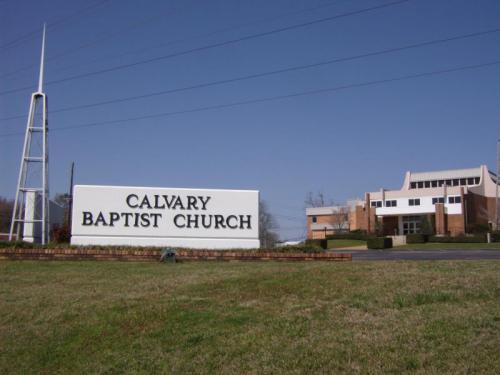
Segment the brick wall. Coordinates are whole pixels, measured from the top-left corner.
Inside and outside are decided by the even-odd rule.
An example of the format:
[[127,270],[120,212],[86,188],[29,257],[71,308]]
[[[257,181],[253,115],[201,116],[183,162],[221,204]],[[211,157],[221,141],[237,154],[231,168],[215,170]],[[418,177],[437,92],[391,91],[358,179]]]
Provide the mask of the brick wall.
[[466,201],[467,215],[468,224],[478,224],[487,225],[489,221],[494,222],[495,218],[495,197],[486,197],[476,194],[470,193],[466,195]]
[[355,206],[354,210],[350,212],[349,219],[350,225],[350,229],[351,231],[356,230],[362,230],[366,231],[367,229],[367,215],[365,211],[365,208],[361,206]]
[[[314,216],[308,216],[307,219],[307,238],[310,239],[323,239],[325,238],[325,231],[323,230],[314,230],[314,232],[311,228],[312,223],[313,225],[312,218]],[[320,225],[323,224],[330,225],[331,223],[331,215],[315,215],[317,222],[315,223]],[[326,235],[330,235],[333,234],[333,231],[328,231],[327,229],[326,234]]]
[[[319,215],[307,216],[307,239],[323,239],[327,236],[333,235],[335,231],[327,229],[326,231],[323,229],[312,230],[311,227],[313,223],[312,221],[312,217],[315,216],[317,220],[315,224],[320,226],[323,224],[329,227],[332,225],[337,226],[337,221],[333,221],[335,214],[329,215]],[[335,216],[341,216],[340,214]]]
[[365,215],[366,227],[366,231],[369,233],[375,233],[376,229],[376,208],[370,206],[370,194],[366,192],[365,199],[365,209],[364,211]]
[[371,233],[375,233],[377,228],[376,227],[376,209],[371,207],[370,206],[368,219],[369,221],[368,228],[368,232]]
[[[70,260],[74,261],[89,260],[122,261],[147,262],[156,262],[160,260],[160,252],[156,250],[105,250],[83,249],[11,249],[5,248],[0,250],[0,260]],[[180,261],[212,260],[219,261],[352,261],[352,254],[327,253],[283,253],[267,252],[233,251],[197,250],[195,251],[177,250],[176,259]]]
[[446,218],[444,207],[444,203],[436,203],[435,206],[435,231],[437,235],[445,235],[447,231]]
[[399,232],[398,216],[389,216],[383,218],[382,221],[384,235],[393,236]]
[[453,236],[460,235],[465,233],[465,224],[464,215],[460,214],[456,215],[449,215],[451,214],[447,215],[447,229],[449,233]]

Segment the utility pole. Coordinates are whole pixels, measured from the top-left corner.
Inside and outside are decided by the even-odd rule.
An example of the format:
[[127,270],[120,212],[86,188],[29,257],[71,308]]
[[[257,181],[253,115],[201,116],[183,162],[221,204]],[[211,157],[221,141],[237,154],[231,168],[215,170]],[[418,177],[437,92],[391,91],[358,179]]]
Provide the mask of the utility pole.
[[50,241],[49,189],[48,176],[48,129],[47,98],[43,90],[45,43],[45,23],[43,29],[40,69],[38,87],[37,91],[32,94],[31,98],[19,173],[17,187],[9,237],[10,242],[16,231],[16,240],[21,240],[21,228],[23,232],[23,240],[45,244]]
[[74,167],[75,163],[73,161],[71,165],[70,180],[68,197],[68,201],[67,216],[68,214],[67,220],[68,226],[70,231],[71,231],[72,217],[73,194],[73,190],[74,172]]
[[496,172],[496,187],[495,208],[495,230],[499,230],[499,201],[498,203],[499,195],[499,186],[500,164],[500,139],[497,139],[497,143]]

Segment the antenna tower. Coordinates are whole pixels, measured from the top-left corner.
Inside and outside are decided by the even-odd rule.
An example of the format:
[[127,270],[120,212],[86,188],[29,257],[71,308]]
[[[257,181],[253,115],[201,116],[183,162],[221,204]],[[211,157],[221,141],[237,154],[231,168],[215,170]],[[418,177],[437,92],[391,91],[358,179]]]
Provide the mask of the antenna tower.
[[31,95],[31,99],[28,116],[15,200],[9,236],[10,241],[15,235],[17,240],[24,240],[30,242],[48,243],[50,239],[49,206],[48,167],[48,136],[47,97],[43,91],[45,40],[45,23],[43,29],[40,70],[38,90]]

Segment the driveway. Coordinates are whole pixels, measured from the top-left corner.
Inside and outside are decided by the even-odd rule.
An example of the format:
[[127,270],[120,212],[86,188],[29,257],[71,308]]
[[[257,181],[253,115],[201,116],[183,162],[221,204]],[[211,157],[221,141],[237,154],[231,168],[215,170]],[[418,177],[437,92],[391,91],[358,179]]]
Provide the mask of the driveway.
[[392,260],[500,260],[500,249],[488,250],[335,250],[334,253],[351,253],[353,261]]

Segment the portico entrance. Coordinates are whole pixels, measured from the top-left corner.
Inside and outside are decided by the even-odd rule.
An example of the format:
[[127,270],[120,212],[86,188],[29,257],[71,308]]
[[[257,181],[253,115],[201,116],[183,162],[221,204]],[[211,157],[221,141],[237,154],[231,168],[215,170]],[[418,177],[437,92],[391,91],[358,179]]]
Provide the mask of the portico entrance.
[[404,235],[408,234],[421,233],[421,217],[423,216],[412,215],[410,216],[402,216],[402,225],[403,233]]

